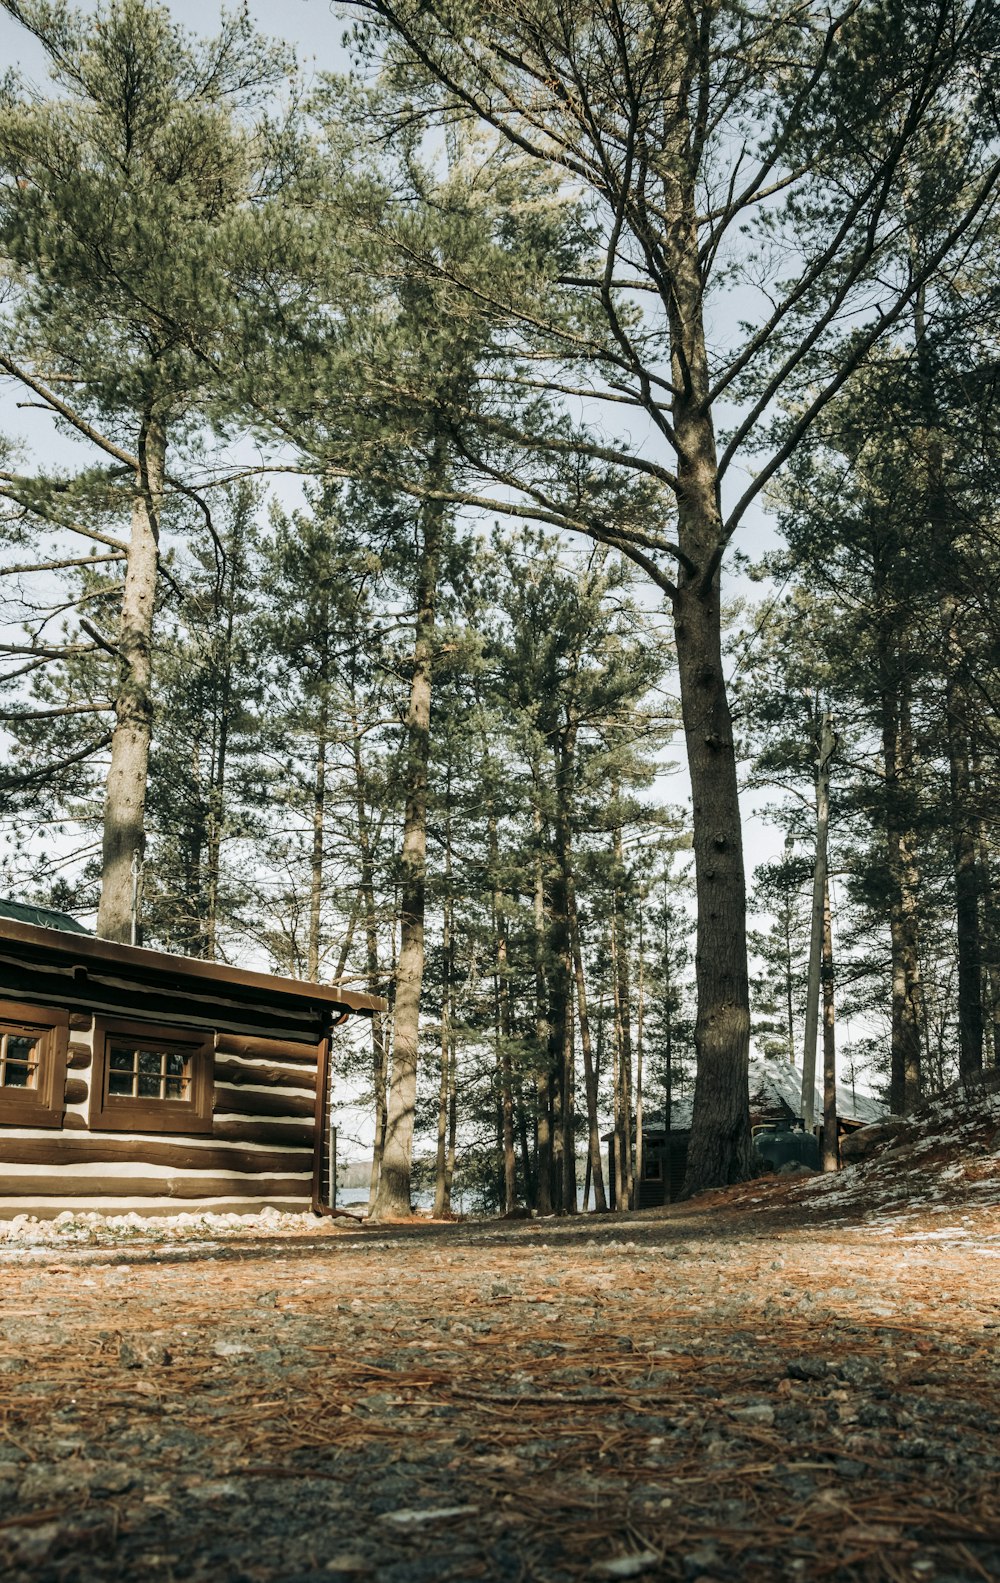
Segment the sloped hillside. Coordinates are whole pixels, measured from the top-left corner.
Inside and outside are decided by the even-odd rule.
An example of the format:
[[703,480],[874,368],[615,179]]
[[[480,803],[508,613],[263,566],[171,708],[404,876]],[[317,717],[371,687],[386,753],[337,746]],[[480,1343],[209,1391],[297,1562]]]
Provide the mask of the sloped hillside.
[[931,1231],[936,1219],[943,1226],[979,1211],[1000,1211],[1000,1071],[992,1071],[974,1086],[953,1088],[906,1119],[894,1119],[863,1130],[848,1141],[847,1153],[856,1155],[838,1175],[785,1179],[771,1187],[758,1182],[745,1190],[747,1205],[762,1204],[777,1192],[788,1205],[831,1219],[926,1223]]

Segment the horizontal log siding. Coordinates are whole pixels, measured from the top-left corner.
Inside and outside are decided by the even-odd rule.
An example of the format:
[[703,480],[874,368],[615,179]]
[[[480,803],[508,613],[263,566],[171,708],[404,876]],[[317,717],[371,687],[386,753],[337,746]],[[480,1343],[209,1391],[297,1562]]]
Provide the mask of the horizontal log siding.
[[[174,1199],[200,1199],[226,1196],[257,1200],[269,1192],[284,1198],[293,1197],[310,1198],[312,1174],[289,1178],[242,1176],[232,1172],[219,1177],[173,1173],[162,1176],[141,1175],[130,1169],[126,1174],[111,1176],[92,1174],[77,1175],[74,1184],[74,1192],[96,1200],[109,1197],[120,1197],[125,1193],[137,1198],[165,1196]],[[65,1178],[47,1171],[43,1173],[25,1172],[15,1175],[5,1174],[0,1167],[0,1198],[26,1192],[52,1198],[65,1192]]]
[[216,1116],[213,1125],[213,1137],[220,1141],[236,1143],[258,1143],[273,1147],[303,1147],[312,1148],[315,1134],[314,1123],[283,1122],[277,1119],[260,1120],[233,1116]]
[[261,1061],[243,1060],[218,1052],[215,1059],[215,1081],[258,1087],[287,1087],[314,1093],[316,1086],[315,1072],[302,1067],[268,1065]]
[[[299,1039],[248,1037],[227,1032],[217,1035],[213,1129],[211,1137],[200,1138],[139,1132],[111,1134],[88,1130],[86,1107],[93,1061],[90,1016],[75,1015],[63,1131],[0,1128],[0,1218],[17,1213],[58,1213],[61,1207],[96,1208],[103,1212],[168,1213],[197,1206],[219,1212],[236,1209],[248,1214],[269,1204],[298,1212],[309,1208],[312,1177],[317,1048]],[[172,1026],[189,1028],[200,1020],[189,1012],[189,1021],[171,1018]]]
[[293,1039],[256,1037],[231,1033],[222,1029],[217,1035],[216,1048],[220,1055],[227,1054],[250,1060],[255,1059],[273,1062],[306,1064],[312,1068],[314,1080],[317,1061],[317,1044],[297,1041]]
[[194,1215],[205,1214],[251,1216],[268,1207],[287,1213],[303,1214],[311,1207],[309,1198],[298,1195],[285,1197],[269,1191],[262,1191],[260,1196],[251,1199],[232,1196],[179,1200],[165,1195],[143,1198],[122,1196],[102,1198],[32,1195],[29,1206],[23,1197],[0,1197],[0,1220],[28,1213],[41,1219],[54,1218],[67,1210],[80,1215],[95,1212],[105,1216],[124,1215],[133,1212],[145,1218],[176,1216],[182,1212]]
[[315,1094],[279,1092],[222,1085],[216,1083],[214,1109],[216,1116],[235,1114],[279,1118],[300,1118],[313,1116],[315,1102]]
[[245,1173],[296,1174],[311,1168],[312,1149],[235,1148],[217,1144],[207,1139],[203,1142],[172,1137],[101,1135],[47,1137],[39,1128],[33,1135],[0,1136],[0,1171],[11,1165],[37,1165],[65,1167],[68,1174],[90,1165],[114,1162],[126,1169],[131,1164],[157,1166],[176,1170],[193,1169],[207,1174],[230,1169]]

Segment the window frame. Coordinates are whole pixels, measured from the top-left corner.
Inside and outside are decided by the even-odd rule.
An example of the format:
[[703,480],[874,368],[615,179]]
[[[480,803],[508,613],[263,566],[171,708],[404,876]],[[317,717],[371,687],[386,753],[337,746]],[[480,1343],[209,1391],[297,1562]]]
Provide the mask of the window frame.
[[65,1108],[65,1086],[70,1017],[65,1010],[3,999],[0,1003],[0,1032],[40,1029],[37,1081],[35,1087],[0,1087],[0,1127],[17,1127],[62,1128]]
[[[211,1134],[214,1098],[214,1035],[209,1032],[178,1028],[160,1023],[97,1017],[94,1028],[94,1054],[91,1074],[89,1124],[92,1131],[175,1133],[190,1135]],[[122,1038],[158,1047],[169,1053],[183,1053],[190,1065],[190,1097],[181,1099],[109,1094],[109,1044]]]
[[643,1150],[642,1173],[642,1182],[662,1182],[664,1178],[664,1149],[650,1147]]

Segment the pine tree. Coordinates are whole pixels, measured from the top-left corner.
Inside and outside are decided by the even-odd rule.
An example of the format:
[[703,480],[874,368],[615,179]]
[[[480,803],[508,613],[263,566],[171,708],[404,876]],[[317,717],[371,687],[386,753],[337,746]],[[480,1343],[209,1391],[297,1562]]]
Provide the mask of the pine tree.
[[[96,18],[39,0],[7,0],[6,8],[37,38],[49,59],[56,90],[48,99],[8,82],[0,102],[0,248],[15,285],[1,367],[75,436],[96,448],[106,469],[104,490],[131,525],[116,541],[126,552],[120,615],[95,641],[114,656],[118,670],[105,805],[99,933],[126,940],[132,931],[132,869],[142,852],[153,701],[152,655],[161,526],[167,495],[178,487],[167,452],[183,445],[212,402],[223,410],[222,389],[206,390],[206,370],[240,315],[238,289],[256,265],[254,199],[276,180],[265,138],[243,124],[288,76],[288,55],[259,41],[245,16],[228,19],[218,39],[193,44],[163,10],[139,0],[113,0]],[[7,484],[40,521],[62,527],[66,515],[49,511],[53,481],[20,476]]]

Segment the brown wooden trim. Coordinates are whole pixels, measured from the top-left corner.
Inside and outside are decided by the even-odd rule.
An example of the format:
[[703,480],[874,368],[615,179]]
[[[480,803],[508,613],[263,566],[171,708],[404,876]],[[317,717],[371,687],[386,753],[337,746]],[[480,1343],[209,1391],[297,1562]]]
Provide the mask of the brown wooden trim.
[[90,1086],[85,1080],[67,1078],[64,1088],[64,1099],[67,1104],[81,1103],[87,1100],[90,1090]]
[[77,1177],[63,1174],[51,1177],[0,1175],[0,1197],[132,1198],[174,1198],[183,1200],[207,1198],[238,1198],[261,1199],[272,1197],[298,1198],[307,1203],[309,1195],[309,1179],[307,1174],[291,1178],[277,1178],[264,1183],[252,1175],[244,1179],[204,1177],[189,1178],[173,1177],[167,1178],[131,1176],[125,1178],[85,1176]]
[[315,1213],[323,1213],[322,1168],[327,1119],[328,1078],[331,1040],[328,1032],[319,1044],[317,1055],[317,1082],[314,1112],[312,1207]]
[[[63,1117],[62,1125],[64,1129],[89,1131],[89,1125],[86,1117],[77,1111],[65,1111]],[[0,1144],[0,1157],[4,1151]]]
[[312,1169],[312,1151],[308,1147],[253,1150],[225,1144],[200,1145],[141,1137],[132,1139],[88,1135],[69,1138],[62,1133],[38,1140],[0,1134],[0,1170],[10,1165],[31,1164],[70,1168],[85,1163],[135,1162],[138,1166],[151,1165],[210,1172],[232,1170],[247,1173],[309,1173]]
[[216,1087],[214,1109],[216,1114],[231,1113],[275,1117],[311,1117],[314,1112],[314,1098],[304,1095],[288,1094],[280,1091],[263,1093],[244,1089],[228,1089]]
[[312,1049],[329,1015],[328,1006],[287,999],[234,999],[212,983],[172,983],[164,979],[128,978],[110,969],[102,973],[99,963],[87,968],[69,958],[61,962],[46,960],[25,964],[0,932],[0,993],[30,994],[31,1003],[63,1009],[68,1006],[87,1007],[93,1016],[130,1017],[182,1029],[226,1030],[236,1034],[270,1039],[280,1049],[280,1041],[305,1042]]
[[0,999],[0,1022],[45,1030],[40,1040],[38,1083],[34,1089],[0,1088],[0,1127],[18,1126],[61,1128],[63,1120],[66,1055],[68,1040],[68,1014],[63,1010],[39,1007],[29,1002]]
[[313,1124],[290,1123],[282,1124],[274,1120],[217,1119],[213,1127],[213,1137],[221,1141],[230,1141],[239,1143],[254,1142],[276,1147],[303,1145],[313,1147],[316,1129]]
[[90,1046],[70,1043],[68,1047],[67,1068],[77,1070],[88,1068],[92,1062],[92,1052]]
[[283,1066],[255,1065],[217,1053],[215,1061],[215,1080],[242,1085],[274,1087],[290,1087],[314,1091],[316,1086],[316,1075],[314,1071]]
[[[112,1131],[199,1134],[212,1133],[213,1077],[213,1037],[204,1033],[162,1028],[159,1024],[128,1020],[97,1018],[95,1022],[94,1043],[94,1063],[90,1089],[90,1124],[93,1131]],[[119,1036],[129,1040],[146,1041],[183,1051],[191,1063],[191,1098],[182,1100],[126,1097],[108,1094],[108,1042]]]
[[275,998],[284,997],[357,1011],[387,1010],[386,1002],[378,997],[302,980],[296,980],[233,967],[223,964],[120,944],[96,937],[72,934],[3,918],[0,922],[0,937],[47,949],[61,957],[71,956],[80,961],[116,964],[150,976],[168,974],[172,980],[199,979],[235,987],[262,991]]
[[218,1052],[240,1057],[261,1059],[268,1061],[294,1064],[301,1063],[316,1068],[319,1045],[310,1042],[239,1034],[220,1030],[215,1041]]
[[69,1026],[70,1030],[90,1030],[93,1020],[93,1015],[89,1012],[71,1012],[69,1014]]

